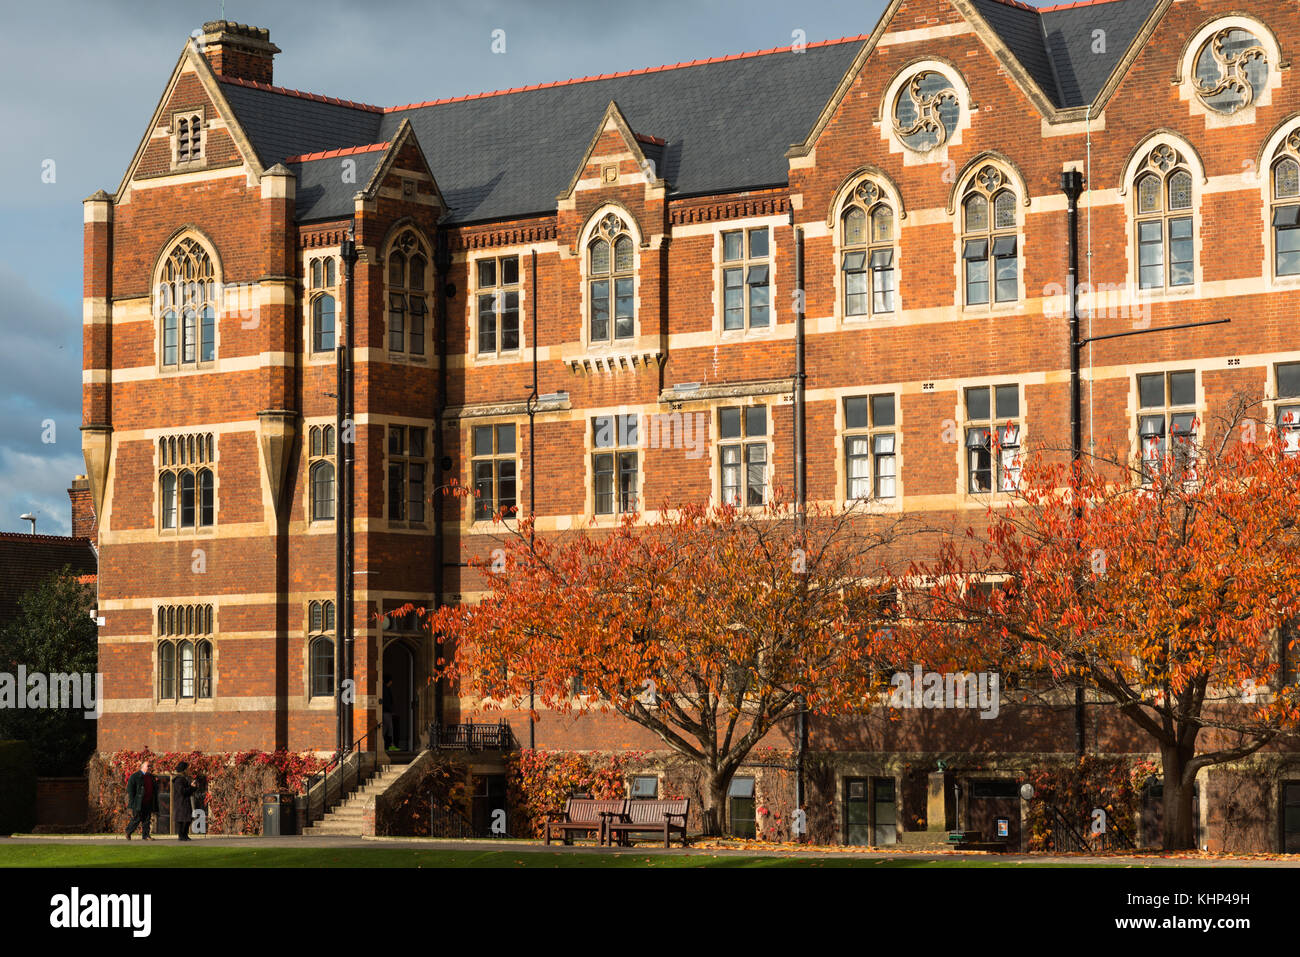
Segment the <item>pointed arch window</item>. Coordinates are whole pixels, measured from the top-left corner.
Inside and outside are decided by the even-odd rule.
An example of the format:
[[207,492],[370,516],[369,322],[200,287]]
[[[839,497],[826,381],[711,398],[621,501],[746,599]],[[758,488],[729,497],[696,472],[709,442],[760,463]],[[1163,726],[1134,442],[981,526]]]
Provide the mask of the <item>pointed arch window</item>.
[[333,601],[311,601],[309,605],[309,688],[311,697],[329,697],[334,693],[335,648],[334,644],[335,626],[335,607]]
[[413,230],[407,229],[396,238],[390,249],[387,265],[388,289],[388,347],[391,354],[402,354],[421,360],[425,357],[428,310],[428,295],[430,258],[426,244]]
[[840,217],[842,255],[841,268],[844,279],[844,315],[849,318],[889,314],[895,310],[896,279],[894,253],[895,210],[875,183],[865,182],[857,186],[846,202]]
[[985,166],[977,174],[967,188],[962,205],[962,254],[964,269],[965,301],[967,306],[1018,301],[1019,295],[1018,275],[1019,271],[1017,197],[1002,171],[992,166]]
[[309,435],[310,516],[312,521],[333,521],[335,517],[336,496],[335,473],[335,426],[312,426]]
[[186,238],[178,242],[168,254],[164,262],[157,298],[160,315],[162,364],[164,368],[194,367],[214,360],[216,349],[216,291],[215,274],[210,254],[196,239]]
[[213,606],[209,604],[160,606],[157,610],[158,641],[158,694],[160,699],[203,699],[213,697],[214,682]]
[[587,248],[590,342],[595,343],[631,339],[634,335],[634,243],[627,226],[619,216],[610,212],[601,220]]
[[1273,236],[1275,275],[1280,276],[1300,275],[1300,129],[1290,133],[1275,152],[1270,171],[1271,191],[1271,220]]
[[1162,143],[1150,152],[1135,176],[1133,190],[1137,225],[1136,248],[1139,288],[1144,289],[1166,289],[1192,285],[1195,280],[1193,182],[1185,157],[1171,146]]
[[203,434],[165,437],[158,439],[160,527],[165,530],[209,527],[215,525],[215,503],[214,440],[211,432]]

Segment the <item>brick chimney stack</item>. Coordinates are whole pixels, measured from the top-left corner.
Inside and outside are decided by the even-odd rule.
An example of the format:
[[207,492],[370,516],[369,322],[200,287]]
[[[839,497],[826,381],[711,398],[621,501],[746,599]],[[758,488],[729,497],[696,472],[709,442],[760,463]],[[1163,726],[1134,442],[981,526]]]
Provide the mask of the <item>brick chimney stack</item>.
[[201,35],[197,40],[199,48],[218,76],[271,84],[273,75],[273,57],[281,50],[270,41],[268,29],[253,27],[227,20],[204,22]]
[[71,536],[77,538],[87,538],[93,541],[97,540],[97,518],[94,511],[90,483],[86,475],[77,475],[67,490],[71,503]]

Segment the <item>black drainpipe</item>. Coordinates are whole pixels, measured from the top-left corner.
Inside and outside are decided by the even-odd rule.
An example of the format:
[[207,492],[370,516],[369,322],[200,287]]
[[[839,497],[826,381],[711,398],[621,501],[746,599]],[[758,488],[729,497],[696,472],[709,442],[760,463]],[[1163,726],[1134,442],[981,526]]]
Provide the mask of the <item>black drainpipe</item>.
[[343,515],[335,519],[343,522],[343,603],[336,606],[336,640],[342,634],[344,649],[344,664],[339,685],[348,680],[353,691],[353,702],[343,701],[342,750],[350,749],[353,741],[353,714],[355,697],[354,666],[354,640],[353,633],[355,576],[354,487],[355,437],[353,348],[354,342],[354,311],[355,295],[354,268],[357,257],[354,222],[341,246],[346,288],[346,312],[343,381],[342,389],[344,426],[354,440],[344,443],[342,427],[336,434],[336,448],[340,451],[343,467],[341,471]]
[[[806,374],[805,369],[805,288],[804,265],[804,233],[802,228],[795,228],[795,323],[796,368],[794,386],[794,472],[796,507],[796,527],[801,536],[805,528],[807,503],[805,437],[806,420],[805,407]],[[803,808],[805,804],[805,761],[808,737],[806,703],[802,695],[798,703],[796,773],[796,808]],[[791,224],[795,215],[791,210]]]
[[[1069,302],[1071,438],[1072,467],[1077,470],[1082,457],[1082,445],[1080,361],[1081,342],[1078,300],[1078,202],[1084,187],[1083,174],[1077,170],[1068,170],[1061,173],[1061,187],[1067,198],[1067,260],[1068,264],[1067,291]],[[1081,758],[1085,752],[1085,733],[1086,717],[1084,687],[1081,683],[1076,687],[1074,712],[1076,753]],[[1082,505],[1076,504],[1076,518],[1082,518]]]
[[[535,422],[536,407],[539,397],[538,352],[538,317],[539,303],[537,297],[537,256],[535,248],[531,253],[531,276],[532,358],[533,372],[531,392],[527,400],[527,412],[529,420],[529,518],[535,520]],[[532,716],[535,705],[535,683],[530,681],[529,690],[529,750],[535,750],[535,721]],[[535,532],[535,527],[530,530],[530,546]]]

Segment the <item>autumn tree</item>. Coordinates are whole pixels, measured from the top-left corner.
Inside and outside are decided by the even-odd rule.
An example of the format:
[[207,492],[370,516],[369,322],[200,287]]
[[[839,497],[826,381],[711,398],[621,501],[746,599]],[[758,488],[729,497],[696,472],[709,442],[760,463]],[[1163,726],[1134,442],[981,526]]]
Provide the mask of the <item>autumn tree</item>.
[[904,532],[900,518],[866,518],[858,511],[812,511],[802,524],[787,506],[778,504],[761,511],[694,507],[666,510],[647,525],[630,516],[614,529],[585,529],[559,537],[536,534],[526,519],[502,539],[500,549],[477,565],[487,581],[488,595],[477,605],[442,608],[428,617],[431,629],[456,650],[448,669],[464,696],[483,698],[486,706],[523,707],[533,694],[538,705],[561,712],[612,711],[642,726],[701,770],[706,792],[705,833],[723,831],[728,783],[748,754],[772,729],[789,726],[802,707],[819,715],[866,708],[890,611],[872,586]]
[[986,525],[944,546],[938,559],[911,568],[910,636],[919,657],[953,666],[1035,676],[1049,689],[1086,688],[1092,707],[1113,707],[1161,753],[1164,779],[1164,845],[1168,850],[1194,848],[1193,791],[1198,771],[1238,760],[1295,733],[1300,720],[1296,674],[1287,664],[1292,648],[1290,624],[1300,611],[1300,460],[1273,437],[1258,436],[1246,403],[1240,402],[1212,431],[1213,441],[1197,442],[1201,423],[1180,423],[1168,440],[1152,431],[1136,461],[1089,459],[1072,466],[1031,461],[1024,466],[1017,498],[990,508]]

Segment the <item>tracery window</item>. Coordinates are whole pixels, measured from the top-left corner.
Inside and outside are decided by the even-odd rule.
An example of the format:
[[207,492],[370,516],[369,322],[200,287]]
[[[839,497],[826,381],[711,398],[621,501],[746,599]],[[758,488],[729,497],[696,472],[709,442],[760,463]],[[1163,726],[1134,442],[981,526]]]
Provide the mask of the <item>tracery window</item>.
[[388,326],[388,345],[390,353],[403,354],[422,359],[425,355],[426,329],[428,313],[427,276],[430,261],[426,246],[413,230],[408,229],[399,235],[390,248],[387,265],[389,321]]
[[1136,245],[1139,287],[1143,289],[1174,288],[1194,284],[1194,226],[1192,177],[1185,157],[1171,146],[1162,143],[1152,150],[1136,175],[1134,193],[1137,222]]
[[1195,90],[1200,100],[1215,112],[1230,115],[1251,106],[1267,85],[1269,69],[1267,54],[1259,40],[1247,30],[1233,27],[1220,30],[1207,39],[1198,53],[1195,63]]
[[216,282],[211,256],[201,243],[192,238],[184,238],[175,245],[166,257],[157,293],[157,301],[160,314],[162,366],[176,368],[215,360],[216,302]]
[[857,186],[847,201],[841,215],[842,272],[844,279],[844,317],[857,317],[888,314],[894,312],[896,284],[894,250],[895,210],[876,184],[868,181]]
[[1018,275],[1017,196],[1007,183],[1002,170],[990,165],[980,169],[967,188],[962,205],[962,256],[964,268],[965,301],[967,306],[1016,301],[1019,297]]
[[591,343],[628,339],[634,337],[634,243],[627,226],[617,214],[610,213],[602,218],[588,246],[589,333]]
[[957,128],[961,107],[959,97],[950,80],[943,73],[923,70],[912,76],[898,93],[893,106],[893,120],[895,133],[904,146],[916,153],[926,153],[943,145]]
[[1275,153],[1271,169],[1271,220],[1273,234],[1275,275],[1300,275],[1300,129],[1287,136]]

